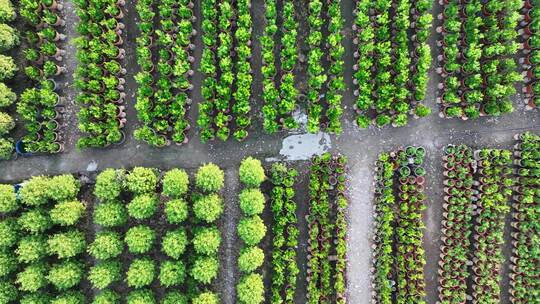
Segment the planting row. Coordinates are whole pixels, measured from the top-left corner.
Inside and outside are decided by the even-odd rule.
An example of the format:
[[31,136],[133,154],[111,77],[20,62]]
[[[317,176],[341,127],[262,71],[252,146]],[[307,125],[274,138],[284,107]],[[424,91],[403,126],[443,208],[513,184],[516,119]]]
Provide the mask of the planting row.
[[538,34],[540,30],[539,11],[538,2],[528,0],[524,2],[522,9],[523,18],[520,23],[520,28],[518,32],[521,37],[523,45],[522,49],[523,57],[519,59],[524,71],[524,79],[525,85],[522,92],[525,94],[525,103],[527,109],[532,109],[538,107],[538,101],[537,101],[540,89],[540,85],[538,82],[540,75],[539,65],[540,61],[540,38]]
[[174,0],[162,1],[144,0],[137,3],[136,8],[141,21],[138,25],[140,34],[137,40],[137,61],[141,70],[135,77],[138,85],[136,107],[139,119],[143,125],[134,132],[135,139],[142,140],[153,146],[164,146],[170,144],[171,139],[177,144],[188,143],[186,133],[190,126],[187,116],[191,103],[189,92],[193,89],[190,79],[193,74],[192,65],[194,58],[192,54],[195,46],[192,42],[193,38],[197,32],[194,28],[195,17],[193,11],[193,3],[185,0]]
[[308,243],[307,303],[313,304],[320,303],[346,303],[345,293],[346,289],[346,274],[347,222],[345,216],[348,202],[344,194],[345,188],[345,173],[346,157],[326,153],[321,156],[315,156],[312,160],[309,189],[310,199],[307,219],[309,236]]
[[356,99],[355,108],[358,114],[356,122],[359,127],[366,128],[372,124],[380,127],[390,124],[395,127],[401,127],[408,123],[409,116],[422,117],[427,116],[431,110],[421,103],[425,96],[427,88],[428,78],[427,74],[431,64],[430,48],[427,41],[429,37],[432,20],[431,9],[432,1],[426,0],[417,1],[401,0],[388,0],[375,2],[367,0],[357,0],[354,12],[355,20],[353,25],[355,50],[354,55],[356,63],[353,67],[353,81],[356,87],[354,93]]
[[449,118],[454,117],[459,117],[465,120],[470,118],[474,119],[484,115],[491,115],[496,116],[513,111],[513,105],[509,97],[515,94],[515,82],[522,79],[516,69],[516,64],[514,57],[519,47],[516,28],[520,17],[519,12],[523,2],[518,0],[507,0],[469,1],[449,0],[442,1],[444,9],[442,13],[438,15],[438,19],[442,21],[442,25],[437,28],[437,32],[441,34],[440,39],[437,43],[443,52],[438,57],[439,67],[437,71],[442,77],[442,81],[439,85],[439,96],[438,101],[441,105],[441,116]]
[[[16,94],[12,91],[10,87],[3,82],[13,77],[17,68],[12,57],[0,54],[0,160],[10,159],[13,154],[14,148],[14,141],[10,134],[11,130],[15,127],[15,119],[12,115],[13,113],[10,108],[13,105],[17,98]],[[16,30],[9,25],[16,17],[16,12],[10,0],[0,3],[0,52],[5,52],[19,44],[19,36]]]

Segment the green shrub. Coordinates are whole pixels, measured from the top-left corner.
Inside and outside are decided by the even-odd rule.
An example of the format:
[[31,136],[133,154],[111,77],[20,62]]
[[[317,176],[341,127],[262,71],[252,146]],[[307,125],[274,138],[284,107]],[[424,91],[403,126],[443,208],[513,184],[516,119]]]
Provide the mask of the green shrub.
[[248,273],[254,271],[262,265],[264,261],[264,253],[262,249],[253,245],[252,247],[247,247],[242,250],[238,259],[238,266],[240,271]]
[[17,289],[16,287],[9,282],[4,281],[0,281],[0,303],[10,303],[16,300],[18,294]]
[[76,198],[80,188],[80,183],[73,175],[69,174],[65,174],[52,177],[49,183],[49,197],[53,200],[58,201],[71,200]]
[[15,149],[13,141],[11,138],[0,138],[0,160],[7,160],[11,159],[14,153],[14,149]]
[[15,122],[13,118],[8,114],[0,111],[0,136],[2,136],[8,134],[15,126]]
[[219,299],[218,295],[212,292],[207,291],[200,294],[192,300],[192,304],[217,304],[219,303]]
[[48,202],[49,197],[50,179],[44,176],[34,176],[29,180],[24,183],[22,188],[19,191],[20,198],[23,203],[30,206],[35,206],[42,205]]
[[83,268],[81,264],[74,261],[67,260],[56,264],[51,268],[47,277],[50,283],[55,286],[59,290],[65,290],[69,288],[73,287],[78,284],[81,280],[83,275]]
[[191,270],[191,276],[197,281],[204,284],[210,284],[214,278],[216,278],[218,273],[219,267],[219,262],[217,258],[213,257],[208,257],[198,257],[195,261]]
[[101,226],[106,227],[116,227],[125,225],[127,223],[128,217],[126,210],[124,205],[116,201],[112,201],[114,202],[101,203],[96,206],[94,210],[94,223]]
[[186,194],[188,190],[189,184],[189,176],[184,170],[180,169],[172,169],[166,173],[163,179],[163,194],[170,197],[178,198]]
[[108,261],[100,262],[91,268],[88,275],[88,279],[94,288],[99,289],[103,289],[105,288],[114,282],[121,280],[121,265],[119,261],[113,260]]
[[74,225],[84,214],[86,207],[86,205],[76,199],[71,201],[64,201],[56,204],[50,212],[50,217],[53,223],[62,226],[67,226]]
[[132,192],[136,194],[150,193],[155,192],[157,185],[158,181],[158,177],[154,169],[140,167],[136,167],[128,174],[126,180],[128,189]]
[[128,247],[128,250],[132,253],[139,254],[148,252],[153,246],[153,242],[155,241],[156,237],[155,233],[150,227],[142,225],[138,225],[129,229],[126,233],[125,237],[125,241]]
[[204,165],[199,168],[196,174],[196,185],[199,190],[207,192],[216,192],[223,188],[224,184],[224,172],[216,165],[212,163],[209,163]]
[[6,252],[0,251],[0,277],[4,277],[8,275],[17,269],[17,261],[14,255],[10,252]]
[[159,279],[162,286],[166,287],[177,286],[183,283],[185,279],[186,273],[185,264],[181,261],[173,261],[167,260],[162,263],[160,269]]
[[36,292],[28,294],[27,294],[23,296],[20,300],[20,304],[49,304],[51,300],[51,296],[47,293],[43,292]]
[[240,180],[245,186],[250,187],[259,187],[260,185],[266,178],[265,173],[260,161],[251,157],[248,157],[242,161],[239,170],[239,176]]
[[47,254],[47,247],[45,242],[45,238],[40,235],[34,235],[32,236],[27,236],[21,239],[15,251],[19,262],[30,263],[38,260],[44,258]]
[[142,289],[138,290],[135,290],[130,292],[127,297],[127,304],[155,304],[156,302],[154,295],[152,291],[148,289]]
[[138,288],[150,285],[154,279],[155,273],[155,266],[152,260],[145,258],[140,258],[133,260],[127,272],[127,283],[129,287]]
[[187,219],[188,215],[188,205],[186,201],[182,199],[172,199],[174,200],[166,201],[164,211],[166,216],[169,223],[174,224],[178,224],[182,222]]
[[242,218],[239,223],[237,228],[239,236],[247,245],[256,245],[262,240],[266,233],[266,227],[262,219],[258,216]]
[[246,188],[248,189],[243,189],[239,196],[240,207],[243,212],[249,216],[260,214],[263,212],[265,205],[265,198],[263,193],[259,189],[255,188],[250,188],[252,189]]
[[18,70],[18,68],[13,58],[9,56],[1,55],[0,53],[0,81],[3,81],[12,78]]
[[96,295],[93,301],[92,300],[92,304],[119,304],[121,299],[119,295],[115,292],[111,290],[105,290]]
[[167,232],[163,238],[162,243],[162,251],[168,256],[172,258],[177,259],[185,252],[188,241],[186,232],[183,228],[178,228],[178,229]]
[[0,0],[0,22],[7,22],[12,21],[16,18],[16,13],[14,8],[10,0]]
[[0,108],[2,108],[7,107],[11,105],[16,101],[17,97],[17,96],[8,86],[1,82],[0,83]]
[[128,212],[130,216],[136,219],[141,220],[146,219],[152,216],[157,211],[158,205],[158,200],[156,196],[152,194],[142,194],[134,197],[132,201],[127,205]]
[[261,303],[264,301],[264,286],[262,278],[260,274],[253,273],[245,276],[241,278],[240,282],[237,286],[237,298],[240,303],[248,303],[252,304]]
[[218,229],[214,227],[205,227],[196,230],[194,234],[193,241],[194,248],[197,253],[201,254],[212,255],[218,252],[221,241],[221,237],[220,233]]
[[8,185],[2,184],[0,186],[0,213],[7,213],[12,212],[18,209],[18,205],[17,201],[16,194],[12,185]]
[[25,212],[21,214],[21,215],[18,219],[18,223],[21,229],[31,233],[37,234],[38,233],[42,233],[46,231],[52,227],[52,222],[50,218],[49,214],[44,208],[38,207]]
[[0,23],[0,50],[4,51],[10,49],[19,44],[19,38],[18,34],[16,30],[10,26],[6,24]]
[[14,218],[7,218],[0,221],[0,247],[1,249],[5,248],[9,248],[13,246],[17,243],[19,236],[19,230],[20,228],[17,222]]
[[161,304],[188,304],[189,302],[188,297],[185,295],[177,291],[169,291],[171,292],[167,292],[161,302]]
[[56,254],[60,259],[73,257],[83,252],[86,248],[85,238],[83,233],[79,231],[75,230],[70,231],[56,234],[50,237],[47,242],[49,247],[49,252],[52,254]]
[[84,294],[80,291],[71,290],[64,293],[55,297],[50,303],[51,304],[84,304],[85,302],[85,298]]
[[89,246],[87,251],[95,258],[99,260],[103,260],[113,258],[118,256],[122,253],[124,245],[118,232],[108,231],[97,232],[95,239],[91,245]]
[[48,284],[46,277],[47,271],[46,266],[42,263],[36,263],[28,266],[21,271],[17,274],[16,283],[20,286],[17,288],[21,291],[30,292],[35,292]]
[[120,195],[123,188],[123,184],[125,180],[125,171],[120,169],[106,169],[97,176],[94,190],[94,194],[97,198],[103,202],[117,199]]
[[222,198],[216,193],[197,197],[193,205],[193,210],[196,217],[197,218],[208,223],[212,223],[220,217],[223,212],[223,203]]

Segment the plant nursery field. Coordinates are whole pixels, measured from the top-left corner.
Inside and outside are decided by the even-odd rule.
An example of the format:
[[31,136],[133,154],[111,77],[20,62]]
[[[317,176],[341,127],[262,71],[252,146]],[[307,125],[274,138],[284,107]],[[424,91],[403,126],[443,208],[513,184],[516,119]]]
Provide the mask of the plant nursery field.
[[117,304],[301,304],[401,304],[537,303],[540,296],[540,128],[537,87],[540,58],[540,0],[0,0],[0,304]]

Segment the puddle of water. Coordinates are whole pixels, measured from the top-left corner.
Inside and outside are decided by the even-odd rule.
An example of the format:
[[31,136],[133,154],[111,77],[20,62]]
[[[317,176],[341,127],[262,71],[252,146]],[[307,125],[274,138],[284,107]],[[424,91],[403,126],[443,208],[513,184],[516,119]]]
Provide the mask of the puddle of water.
[[282,143],[282,147],[279,154],[286,160],[306,160],[310,158],[314,155],[319,155],[330,150],[331,146],[331,141],[330,136],[326,133],[321,132],[314,134],[299,134],[291,135],[285,138]]

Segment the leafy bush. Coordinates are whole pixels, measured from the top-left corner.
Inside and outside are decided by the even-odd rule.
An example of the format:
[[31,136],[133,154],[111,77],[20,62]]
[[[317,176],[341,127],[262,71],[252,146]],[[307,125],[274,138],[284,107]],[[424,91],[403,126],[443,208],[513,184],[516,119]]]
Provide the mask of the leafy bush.
[[14,8],[10,0],[0,0],[0,22],[7,22],[12,21],[16,18],[16,13]]
[[99,289],[104,289],[112,283],[121,280],[121,266],[120,261],[110,260],[108,261],[100,262],[91,268],[88,275],[88,279],[94,288]]
[[8,218],[0,221],[0,248],[8,248],[13,246],[17,243],[19,236],[19,230],[20,228],[17,222],[14,218]]
[[92,302],[92,304],[119,304],[120,302],[120,296],[115,292],[111,290],[105,290],[98,294],[97,294]]
[[173,261],[167,260],[169,261],[165,261],[161,264],[159,278],[161,285],[165,287],[177,286],[183,283],[185,279],[186,273],[185,264],[181,261]]
[[116,201],[112,201],[114,202],[102,203],[97,205],[94,210],[94,223],[104,227],[113,227],[122,226],[126,224],[128,219],[128,216],[126,211],[124,205]]
[[12,139],[10,138],[0,138],[0,160],[8,160],[13,156],[14,150],[14,144]]
[[260,214],[263,212],[265,205],[265,198],[263,193],[259,189],[255,188],[247,189],[243,189],[239,196],[240,207],[244,214],[249,216],[254,215]]
[[31,292],[35,292],[41,288],[47,285],[47,278],[46,280],[47,269],[43,263],[36,263],[28,266],[18,273],[15,282],[19,285],[18,289],[21,291]]
[[103,260],[113,258],[118,256],[122,253],[124,245],[119,234],[117,232],[109,231],[101,231],[103,232],[98,232],[92,244],[90,244],[87,251],[95,258],[99,260]]
[[193,238],[193,242],[194,248],[197,253],[202,254],[210,255],[215,254],[218,252],[221,241],[221,237],[220,233],[218,229],[214,227],[204,227],[196,230]]
[[156,302],[154,295],[151,290],[147,289],[142,289],[138,290],[132,291],[128,294],[127,299],[127,304],[155,304]]
[[163,194],[170,197],[177,198],[182,196],[187,193],[189,185],[189,176],[184,170],[180,169],[172,169],[166,173],[163,179]]
[[198,196],[195,200],[193,206],[193,210],[196,217],[197,218],[208,223],[212,223],[220,217],[223,212],[223,203],[222,199],[219,195],[214,193],[215,194],[211,194],[203,196]]
[[44,176],[34,176],[29,180],[24,183],[22,188],[19,191],[20,198],[23,203],[30,206],[36,206],[41,205],[47,203],[49,196],[49,189],[50,185],[49,182],[49,178]]
[[18,205],[16,195],[14,189],[12,185],[8,185],[2,184],[0,186],[0,213],[5,213],[12,212],[18,209]]
[[169,291],[171,292],[167,292],[161,302],[161,304],[188,304],[189,302],[188,297],[185,295],[177,291]]
[[247,245],[255,245],[259,243],[266,234],[266,227],[262,219],[258,216],[252,216],[254,217],[249,217],[241,219],[237,227],[239,236]]
[[154,169],[139,167],[135,167],[127,176],[126,180],[127,182],[127,188],[132,192],[136,194],[151,193],[155,191],[157,186],[158,181],[158,177]]
[[200,294],[192,300],[192,304],[217,304],[219,303],[219,299],[218,295],[212,292],[207,291]]
[[158,205],[158,201],[156,196],[152,194],[142,194],[134,197],[132,201],[127,205],[128,212],[130,216],[134,218],[139,220],[146,219],[152,216],[156,212]]
[[85,250],[86,246],[84,235],[83,233],[77,230],[73,230],[63,233],[58,233],[50,237],[47,242],[49,247],[50,254],[56,254],[60,259],[73,257],[81,253]]
[[16,300],[18,292],[17,291],[16,287],[9,282],[1,281],[0,282],[0,303],[10,303]]
[[19,243],[15,252],[17,256],[19,262],[28,263],[36,261],[43,258],[47,255],[47,249],[44,237],[36,235],[32,236],[27,236],[22,239]]
[[18,219],[18,223],[21,229],[31,233],[40,233],[44,232],[53,226],[49,214],[45,209],[41,208],[36,208],[22,213]]
[[214,257],[198,257],[195,261],[191,270],[191,276],[197,281],[204,284],[210,284],[214,278],[216,278],[218,273],[219,267],[219,261]]
[[17,95],[7,86],[4,83],[0,82],[0,108],[2,108],[7,107],[11,105],[16,101],[17,97]]
[[106,201],[110,201],[116,199],[120,196],[125,178],[125,171],[120,169],[106,169],[97,176],[94,190],[94,194],[97,198],[103,202]]
[[167,232],[163,238],[162,243],[162,251],[168,256],[172,258],[177,259],[185,252],[188,241],[186,232],[183,228],[178,228],[178,229]]
[[76,285],[81,281],[83,273],[83,268],[81,264],[74,261],[67,260],[54,265],[52,268],[51,268],[47,277],[50,283],[54,285],[58,290],[64,290],[72,287]]
[[17,261],[13,255],[13,254],[6,252],[0,251],[0,277],[4,277],[8,275],[17,269]]
[[15,126],[15,122],[13,118],[11,116],[6,113],[0,111],[0,136],[2,136],[8,134]]
[[4,81],[4,80],[12,78],[15,74],[16,71],[18,71],[18,68],[12,57],[3,55],[0,54],[0,81]]
[[58,224],[62,226],[66,226],[73,225],[82,217],[86,208],[85,204],[77,200],[73,200],[71,201],[64,201],[56,204],[50,212],[50,216],[51,220],[54,224]]
[[223,188],[224,184],[224,172],[216,165],[212,163],[208,163],[200,167],[197,172],[196,177],[196,187],[202,191],[209,192],[216,192]]
[[187,219],[188,215],[188,205],[186,201],[182,199],[172,199],[174,200],[166,201],[164,211],[166,216],[169,223],[174,224],[178,224],[182,222]]
[[55,297],[50,303],[51,304],[84,304],[85,302],[85,298],[84,294],[80,291],[71,290]]
[[150,285],[154,279],[155,273],[155,266],[152,260],[145,258],[140,258],[133,260],[127,272],[127,283],[129,287],[139,288]]
[[18,34],[16,30],[10,26],[6,24],[0,23],[0,50],[5,50],[3,51],[10,49],[19,44],[19,38]]
[[152,249],[156,236],[154,232],[150,227],[142,225],[138,225],[129,229],[126,233],[125,237],[125,241],[128,247],[128,250],[132,253],[145,253]]
[[242,250],[238,259],[238,266],[240,271],[248,273],[254,271],[262,265],[264,261],[264,253],[262,249],[253,245],[252,247],[247,247]]
[[245,276],[241,278],[240,282],[237,286],[237,297],[240,303],[251,303],[249,304],[262,303],[264,300],[264,286],[262,278],[260,274],[253,273]]
[[260,185],[266,178],[265,173],[260,161],[251,157],[248,157],[242,161],[239,169],[239,173],[240,181],[247,187],[259,187]]
[[48,196],[52,199],[56,201],[62,201],[72,199],[76,197],[78,192],[79,192],[80,184],[78,180],[74,178],[74,176],[70,174],[65,174],[52,177],[49,182]]
[[20,304],[50,304],[50,303],[52,299],[51,295],[45,292],[40,291],[32,293],[26,294],[20,299]]

